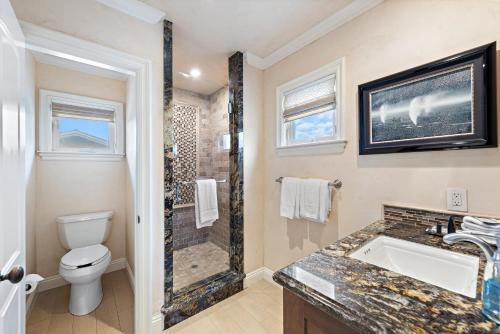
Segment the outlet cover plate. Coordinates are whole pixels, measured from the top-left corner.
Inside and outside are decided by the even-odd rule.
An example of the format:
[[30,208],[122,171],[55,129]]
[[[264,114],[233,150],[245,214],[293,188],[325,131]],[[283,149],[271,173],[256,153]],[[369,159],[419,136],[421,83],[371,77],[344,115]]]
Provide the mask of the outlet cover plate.
[[448,188],[447,191],[447,209],[453,211],[457,211],[466,212],[468,211],[467,198],[467,190],[462,188]]

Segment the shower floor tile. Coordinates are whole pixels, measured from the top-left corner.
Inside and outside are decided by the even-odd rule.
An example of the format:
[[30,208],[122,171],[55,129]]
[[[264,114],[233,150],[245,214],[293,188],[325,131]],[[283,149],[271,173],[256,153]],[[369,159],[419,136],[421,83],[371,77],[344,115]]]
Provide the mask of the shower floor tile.
[[229,257],[227,252],[210,242],[200,244],[173,251],[173,266],[174,270],[173,285],[174,291],[176,291],[215,274],[225,271],[229,269]]

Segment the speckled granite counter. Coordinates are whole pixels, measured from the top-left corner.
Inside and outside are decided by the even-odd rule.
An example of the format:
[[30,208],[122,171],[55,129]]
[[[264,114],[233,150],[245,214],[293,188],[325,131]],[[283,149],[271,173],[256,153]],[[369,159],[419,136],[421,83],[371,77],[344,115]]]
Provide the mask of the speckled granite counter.
[[[378,221],[359,231],[354,233],[323,249],[276,272],[273,277],[275,281],[317,307],[362,333],[500,333],[500,329],[492,322],[485,319],[481,313],[481,300],[482,274],[485,262],[484,256],[476,246],[468,243],[459,243],[452,245],[444,244],[441,238],[424,234],[424,226],[392,221]],[[384,235],[481,257],[480,274],[478,280],[476,299],[466,297],[438,287],[348,257],[349,253],[377,235]]]

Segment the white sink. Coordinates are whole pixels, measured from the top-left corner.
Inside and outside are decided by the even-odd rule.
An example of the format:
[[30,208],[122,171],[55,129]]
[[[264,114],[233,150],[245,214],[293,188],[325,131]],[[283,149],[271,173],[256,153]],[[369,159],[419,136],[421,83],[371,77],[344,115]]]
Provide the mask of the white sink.
[[348,256],[358,260],[417,279],[466,296],[476,298],[476,289],[479,264],[479,258],[473,256],[461,254],[429,246],[385,236],[379,236],[369,241]]

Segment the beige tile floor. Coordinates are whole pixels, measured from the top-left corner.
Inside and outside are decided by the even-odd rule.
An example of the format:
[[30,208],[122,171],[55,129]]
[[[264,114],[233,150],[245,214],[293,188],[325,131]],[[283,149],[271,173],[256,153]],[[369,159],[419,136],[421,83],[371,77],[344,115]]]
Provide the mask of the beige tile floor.
[[208,242],[188,247],[179,250],[175,250],[173,256],[174,269],[173,282],[173,287],[174,291],[190,285],[205,278],[207,278],[215,274],[228,270],[229,266],[229,260],[228,253],[211,242]]
[[103,300],[97,309],[90,314],[83,316],[74,316],[69,313],[68,309],[70,285],[42,292],[39,294],[27,321],[27,334],[107,334],[134,333],[134,299],[132,290],[125,270],[121,270],[103,275],[102,279],[104,296]]
[[250,287],[239,293],[194,316],[163,332],[165,334],[279,334],[283,333],[283,316],[282,289],[273,284],[261,280]]

